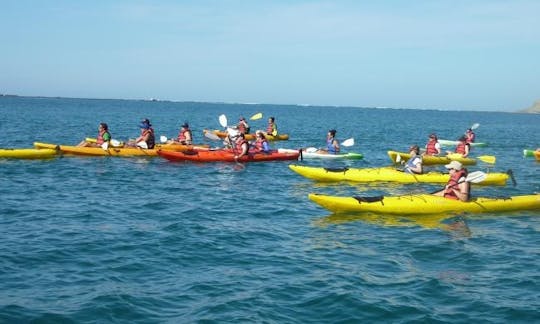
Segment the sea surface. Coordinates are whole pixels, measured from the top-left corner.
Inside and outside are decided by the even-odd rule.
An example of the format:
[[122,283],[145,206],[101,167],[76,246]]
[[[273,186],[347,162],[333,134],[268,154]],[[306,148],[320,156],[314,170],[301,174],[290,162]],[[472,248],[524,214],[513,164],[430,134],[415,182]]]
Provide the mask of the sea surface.
[[274,115],[280,132],[290,134],[290,141],[272,142],[273,147],[295,148],[324,145],[327,129],[335,128],[340,141],[353,137],[357,143],[347,150],[365,154],[363,161],[313,161],[254,163],[245,165],[230,163],[173,163],[160,158],[96,158],[64,157],[47,160],[0,160],[0,323],[192,323],[359,323],[372,322],[481,323],[538,322],[540,318],[540,219],[538,211],[477,215],[463,214],[434,219],[402,219],[386,216],[332,215],[306,198],[312,192],[339,195],[392,195],[435,191],[440,185],[424,184],[319,184],[299,176],[288,169],[288,163],[329,166],[370,167],[390,165],[387,150],[405,151],[412,144],[424,146],[430,133],[435,132],[443,139],[456,139],[471,125],[478,122],[477,141],[489,143],[487,147],[473,149],[472,155],[495,155],[498,162],[470,167],[469,171],[502,172],[512,169],[518,184],[495,187],[473,187],[473,195],[502,197],[540,192],[540,162],[522,156],[522,149],[539,147],[540,115],[512,113],[276,105],[14,97],[0,97],[0,148],[28,148],[36,141],[70,145],[97,134],[98,122],[107,122],[114,138],[124,140],[138,136],[140,119],[149,117],[158,136],[175,137],[182,122],[189,121],[197,142],[217,146],[221,144],[203,138],[202,129],[219,129],[218,115],[225,114],[231,124],[262,111],[264,118],[250,123],[252,130],[265,128],[267,118]]

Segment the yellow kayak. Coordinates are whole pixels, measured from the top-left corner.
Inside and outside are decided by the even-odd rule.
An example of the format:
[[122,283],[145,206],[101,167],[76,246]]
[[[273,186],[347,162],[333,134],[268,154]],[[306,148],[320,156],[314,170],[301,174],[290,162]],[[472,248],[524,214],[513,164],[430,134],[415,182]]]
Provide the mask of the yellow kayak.
[[368,212],[384,214],[411,216],[468,212],[471,213],[481,213],[504,212],[526,210],[540,210],[540,194],[527,195],[498,198],[478,197],[466,202],[427,194],[395,196],[385,197],[386,196],[372,197],[346,197],[322,195],[311,193],[308,197],[313,201],[323,207],[335,213],[348,212]]
[[[286,134],[279,134],[275,136],[269,135],[265,135],[266,139],[270,141],[284,140],[288,140],[290,135]],[[216,135],[221,138],[226,138],[228,134],[224,131],[216,130],[203,130],[203,134],[210,133],[214,133],[212,134]],[[254,132],[253,134],[245,134],[245,139],[248,140],[256,140]]]
[[[318,181],[324,181],[328,182],[339,181],[366,182],[388,182],[411,183],[447,183],[449,179],[449,174],[438,172],[431,172],[423,174],[417,174],[415,175],[403,172],[392,167],[378,168],[328,168],[303,166],[291,164],[289,168],[295,172],[307,178]],[[486,173],[486,179],[478,183],[481,185],[505,185],[509,177],[508,173]]]
[[0,149],[0,158],[4,158],[27,159],[41,159],[52,158],[56,156],[57,152],[55,149],[36,149],[32,148],[20,149],[13,149],[7,148],[9,149]]
[[[477,163],[476,159],[470,158],[465,158],[454,154],[450,156],[432,156],[428,155],[422,156],[423,161],[423,165],[428,165],[447,164],[454,160],[461,162],[464,165],[474,165]],[[397,163],[401,161],[406,161],[411,157],[410,153],[401,152],[393,151],[387,151],[388,155],[392,161],[392,162]]]
[[158,156],[156,151],[160,150],[184,151],[196,149],[208,149],[207,145],[200,146],[175,144],[156,144],[155,149],[145,149],[137,147],[111,147],[106,150],[100,147],[82,147],[65,145],[61,145],[46,143],[34,142],[34,147],[41,149],[57,149],[63,154],[68,155],[91,156],[117,156],[122,157],[145,156],[154,157]]

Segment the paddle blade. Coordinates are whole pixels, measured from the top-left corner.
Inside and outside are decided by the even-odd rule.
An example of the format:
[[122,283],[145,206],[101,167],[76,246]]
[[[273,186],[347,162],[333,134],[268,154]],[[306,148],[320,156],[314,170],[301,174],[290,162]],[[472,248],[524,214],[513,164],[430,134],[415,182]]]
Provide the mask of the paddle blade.
[[219,116],[219,122],[221,126],[225,128],[226,126],[227,128],[228,120],[227,122],[227,117],[223,114]]
[[204,134],[205,137],[211,140],[217,141],[221,140],[221,138],[212,132],[210,131],[205,131]]
[[314,147],[309,147],[305,149],[305,152],[308,153],[314,153],[318,151],[318,149]]
[[401,162],[402,159],[400,154],[397,154],[396,158],[395,162],[396,160],[396,164],[397,163]]
[[477,129],[480,125],[479,123],[478,123],[473,124],[471,127],[470,126],[471,130]]
[[481,171],[477,171],[473,172],[470,172],[472,173],[468,174],[465,180],[465,181],[473,183],[479,183],[483,181],[487,178],[487,174]]
[[110,142],[113,147],[120,147],[124,145],[124,143],[120,141],[115,139],[111,139],[111,141]]
[[257,120],[262,118],[263,116],[263,114],[259,112],[260,113],[257,113],[250,117],[250,120]]
[[494,156],[484,155],[486,156],[479,156],[478,159],[486,163],[493,164],[496,162],[496,157]]
[[355,138],[350,138],[346,140],[341,143],[342,146],[349,147],[354,145],[355,144],[354,139]]
[[161,143],[163,143],[167,142],[168,138],[166,136],[162,135],[161,137],[160,135],[160,139]]
[[139,143],[138,141],[137,146],[143,149],[148,149],[148,146],[146,142],[142,141],[140,142]]

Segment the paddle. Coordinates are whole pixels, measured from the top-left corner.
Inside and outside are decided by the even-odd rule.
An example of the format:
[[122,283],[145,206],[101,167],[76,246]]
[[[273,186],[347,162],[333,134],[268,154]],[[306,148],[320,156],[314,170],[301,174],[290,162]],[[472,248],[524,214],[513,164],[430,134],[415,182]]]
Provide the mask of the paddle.
[[263,116],[264,115],[260,112],[258,113],[257,113],[250,117],[250,120],[257,120],[262,118]]
[[354,145],[355,144],[354,139],[355,138],[351,138],[344,140],[341,144],[342,146],[349,147]]
[[[493,164],[497,161],[495,156],[485,155],[482,156],[478,156],[477,159],[486,163]],[[464,157],[461,154],[457,153],[449,153],[451,154],[447,154],[447,157],[451,159],[459,159]]]
[[168,139],[166,136],[162,135],[160,137],[160,141],[161,143],[165,143],[169,140]]
[[211,131],[205,131],[204,134],[205,137],[211,140],[218,141],[222,139]]
[[224,114],[223,114],[219,116],[219,122],[222,127],[227,128],[228,123],[227,118]]
[[472,130],[478,129],[477,128],[481,125],[479,123],[475,123],[469,128]]

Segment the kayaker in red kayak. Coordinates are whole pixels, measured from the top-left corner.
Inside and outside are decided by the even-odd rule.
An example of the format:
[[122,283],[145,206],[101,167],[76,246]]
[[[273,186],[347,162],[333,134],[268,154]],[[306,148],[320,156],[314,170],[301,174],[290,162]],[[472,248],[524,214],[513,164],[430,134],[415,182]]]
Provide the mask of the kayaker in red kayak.
[[257,130],[256,133],[256,140],[254,143],[254,151],[258,153],[267,153],[270,151],[270,147],[268,142],[265,136],[261,130]]
[[450,171],[450,178],[444,189],[434,193],[433,194],[437,196],[441,196],[446,198],[464,201],[468,201],[470,197],[470,183],[466,181],[467,169],[463,168],[462,164],[458,161],[452,161],[444,167]]
[[236,139],[234,148],[235,154],[234,158],[237,162],[242,156],[244,156],[248,155],[249,149],[249,144],[245,138],[244,134],[240,133]]
[[433,133],[429,135],[429,139],[428,142],[425,147],[426,148],[425,155],[429,155],[436,156],[440,154],[441,152],[441,147],[438,141],[437,134]]
[[77,146],[82,147],[102,147],[106,143],[106,147],[110,146],[110,142],[112,138],[111,134],[108,130],[108,125],[105,123],[100,123],[98,127],[98,133],[95,142],[89,142],[85,140],[81,141]]

